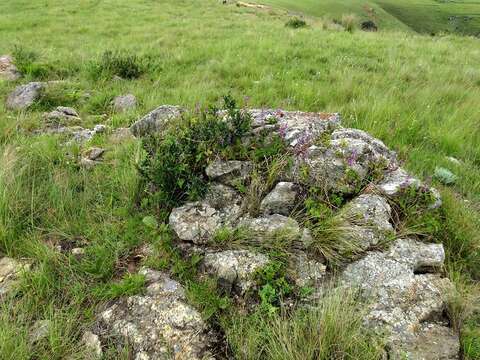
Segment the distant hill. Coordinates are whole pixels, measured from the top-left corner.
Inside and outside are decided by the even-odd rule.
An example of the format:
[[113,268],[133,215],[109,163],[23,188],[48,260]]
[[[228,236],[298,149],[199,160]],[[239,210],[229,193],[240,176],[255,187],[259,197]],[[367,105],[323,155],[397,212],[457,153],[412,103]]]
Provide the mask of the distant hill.
[[458,33],[466,35],[480,35],[480,0],[404,0],[400,1],[394,0],[375,0],[371,1],[353,0],[338,1],[334,0],[266,0],[262,3],[282,7],[294,12],[300,12],[313,16],[330,16],[334,18],[347,13],[354,13],[362,19],[370,19],[377,23],[381,29],[395,30],[396,29],[405,30],[409,29],[416,32],[434,34],[442,32],[453,33]]

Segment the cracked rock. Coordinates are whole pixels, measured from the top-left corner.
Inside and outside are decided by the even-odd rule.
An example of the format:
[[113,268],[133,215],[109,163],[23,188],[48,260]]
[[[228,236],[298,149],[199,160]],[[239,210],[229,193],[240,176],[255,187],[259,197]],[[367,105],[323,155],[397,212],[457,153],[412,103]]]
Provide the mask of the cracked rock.
[[140,360],[173,359],[196,360],[211,358],[208,348],[213,341],[213,337],[208,327],[202,319],[201,314],[187,303],[184,289],[179,283],[171,279],[164,273],[144,268],[141,272],[146,277],[147,285],[146,294],[132,296],[118,300],[100,314],[100,323],[103,330],[100,338],[118,337],[128,344],[132,351],[133,359]]
[[229,293],[233,288],[242,295],[254,285],[253,276],[256,271],[268,264],[268,257],[262,254],[255,253],[245,250],[228,250],[223,252],[207,253],[204,258],[203,263],[205,271],[218,277],[220,286]]
[[[408,239],[400,239],[395,242],[389,251],[370,253],[362,259],[348,265],[342,276],[342,283],[351,286],[357,286],[368,301],[368,312],[365,318],[366,324],[379,332],[387,332],[392,358],[400,358],[401,354],[406,354],[408,359],[457,359],[459,345],[458,336],[442,324],[444,311],[446,307],[446,296],[452,285],[448,279],[441,277],[439,273],[434,273],[444,261],[444,253],[443,246],[439,244],[426,244]],[[438,338],[434,337],[439,333],[446,337],[442,343],[450,345],[446,352],[442,344],[437,344]],[[420,270],[430,269],[433,273],[416,273]],[[445,353],[457,354],[452,357],[443,357]]]

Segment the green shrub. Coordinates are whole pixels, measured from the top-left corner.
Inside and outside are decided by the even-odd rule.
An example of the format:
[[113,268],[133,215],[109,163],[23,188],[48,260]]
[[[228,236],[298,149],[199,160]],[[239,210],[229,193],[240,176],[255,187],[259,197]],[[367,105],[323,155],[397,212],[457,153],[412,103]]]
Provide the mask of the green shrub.
[[292,18],[286,22],[285,26],[288,27],[296,29],[306,27],[307,25],[307,23],[303,20],[299,18]]

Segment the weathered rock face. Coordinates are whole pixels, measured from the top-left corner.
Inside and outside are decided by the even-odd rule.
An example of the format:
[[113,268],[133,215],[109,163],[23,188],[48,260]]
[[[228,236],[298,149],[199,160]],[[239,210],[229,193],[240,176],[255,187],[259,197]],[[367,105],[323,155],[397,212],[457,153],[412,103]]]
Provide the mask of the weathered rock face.
[[8,257],[2,257],[0,260],[0,299],[13,289],[23,271],[28,271],[30,268],[30,264],[23,262],[18,261]]
[[8,97],[6,101],[6,105],[7,109],[14,110],[24,110],[33,105],[36,100],[38,100],[44,87],[44,84],[40,82],[32,82],[25,85],[21,85],[17,86],[14,90]]
[[[395,242],[389,251],[383,253],[379,252],[372,252],[362,259],[347,266],[342,276],[343,283],[349,286],[358,286],[362,292],[369,300],[369,310],[365,320],[367,324],[380,332],[387,331],[393,358],[400,357],[402,353],[409,354],[408,359],[457,359],[459,348],[458,335],[454,335],[450,329],[446,328],[442,322],[446,296],[452,285],[448,279],[443,278],[436,272],[443,263],[445,256],[442,245],[420,243],[416,241],[407,239],[400,239]],[[445,357],[443,346],[434,346],[438,339],[429,336],[442,333],[447,344],[456,344],[448,350],[449,357]],[[424,273],[429,270],[433,273]]]
[[295,206],[295,202],[299,194],[299,186],[293,183],[289,182],[279,182],[275,187],[261,202],[260,211],[265,214],[279,214],[283,215],[288,216]]
[[296,285],[301,288],[306,286],[315,287],[319,285],[324,278],[326,274],[326,266],[318,260],[313,259],[309,259],[306,253],[302,252],[297,252],[293,257],[293,270],[294,270],[292,275]]
[[339,217],[344,221],[344,228],[343,235],[360,246],[363,251],[364,251],[386,240],[388,236],[394,234],[394,229],[390,222],[391,214],[391,208],[386,199],[378,195],[364,194],[354,199],[341,210]]
[[128,95],[123,95],[115,97],[112,103],[114,111],[120,113],[126,112],[133,109],[137,107],[137,102],[136,97],[132,94],[126,94]]
[[219,160],[214,162],[207,166],[206,171],[207,176],[211,179],[227,185],[232,185],[233,187],[236,183],[244,181],[249,175],[253,169],[253,165],[251,162],[243,161],[223,161]]
[[249,230],[252,234],[260,240],[267,236],[273,236],[281,232],[287,233],[291,236],[301,236],[300,228],[298,224],[294,219],[277,214],[255,218],[245,217],[240,220],[238,226]]
[[0,78],[5,80],[14,81],[20,78],[21,74],[20,73],[15,65],[12,57],[8,55],[3,55],[1,56],[0,57]]
[[139,137],[160,132],[163,130],[170,120],[181,116],[181,108],[176,106],[164,105],[154,110],[133,124],[130,129],[134,136]]
[[72,108],[68,107],[58,106],[56,109],[48,113],[44,113],[44,117],[48,122],[57,123],[64,123],[62,122],[69,123],[74,122],[80,120],[80,118],[76,110]]
[[242,295],[254,285],[253,276],[256,271],[268,264],[268,257],[262,254],[254,253],[244,250],[228,250],[223,252],[207,253],[204,258],[203,263],[205,271],[218,277],[220,286],[226,291],[229,292],[233,289]]
[[[184,290],[178,282],[172,280],[165,274],[148,269],[144,269],[140,272],[145,275],[147,283],[146,295],[134,295],[117,301],[99,315],[102,331],[99,338],[115,336],[120,338],[129,345],[135,360],[173,359],[191,360],[212,358],[207,349],[214,339],[199,313],[187,303]],[[93,340],[92,349],[98,349],[98,344]]]

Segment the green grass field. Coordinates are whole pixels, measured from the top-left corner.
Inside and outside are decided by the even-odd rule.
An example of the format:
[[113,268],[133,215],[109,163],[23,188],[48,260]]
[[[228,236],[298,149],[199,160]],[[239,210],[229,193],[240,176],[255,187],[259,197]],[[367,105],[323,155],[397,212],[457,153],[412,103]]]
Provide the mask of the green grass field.
[[[224,5],[215,0],[194,1],[190,0],[38,0],[0,1],[0,54],[34,52],[22,83],[32,80],[66,80],[48,99],[27,112],[15,113],[0,107],[0,252],[16,258],[29,258],[38,265],[22,282],[21,301],[12,299],[0,305],[0,359],[85,359],[79,337],[92,321],[97,306],[107,300],[142,290],[142,280],[125,272],[126,264],[139,246],[157,241],[145,228],[142,220],[150,212],[136,208],[134,200],[138,182],[137,164],[142,155],[140,144],[136,139],[113,145],[104,135],[95,138],[94,143],[108,149],[105,162],[91,171],[80,170],[72,161],[69,153],[78,154],[79,148],[64,148],[61,139],[51,136],[32,136],[31,131],[42,127],[42,113],[55,105],[69,105],[78,109],[85,127],[101,122],[113,128],[128,126],[148,111],[162,104],[176,104],[192,108],[218,102],[224,94],[230,93],[250,107],[265,107],[307,111],[342,112],[345,125],[366,130],[397,151],[406,168],[438,187],[444,199],[442,232],[447,254],[447,271],[460,289],[469,306],[475,306],[479,294],[480,264],[480,81],[479,43],[477,38],[452,35],[431,37],[413,33],[451,30],[443,19],[452,13],[476,16],[462,33],[475,33],[479,25],[480,1],[440,3],[424,0],[372,2],[379,24],[387,30],[376,33],[324,30],[319,17],[327,13],[333,17],[346,13],[358,13],[365,19],[363,3],[352,1],[352,5],[318,7],[313,1],[264,1],[280,7],[264,11]],[[145,67],[143,75],[135,80],[117,80],[96,77],[92,69],[107,50],[119,50],[135,54]],[[479,313],[468,316],[461,334],[466,359],[480,359]],[[108,105],[113,96],[133,92],[139,101],[138,109],[126,114],[113,114]],[[54,325],[45,341],[31,346],[28,340],[28,330],[35,319],[52,319]],[[284,26],[289,17],[282,7],[309,14],[308,27],[296,30]],[[446,187],[431,179],[436,166],[447,167],[459,177],[456,185]],[[58,253],[52,245],[59,243],[85,247],[87,253],[81,262]],[[16,84],[0,81],[0,98],[4,99]],[[238,346],[238,331],[246,331],[230,324],[227,330]],[[448,160],[449,156],[460,160],[457,165]],[[119,354],[107,358],[122,358]]]
[[480,1],[449,1],[427,0],[404,0],[400,1],[386,0],[361,1],[357,0],[340,1],[324,0],[305,0],[301,1],[289,0],[266,0],[261,3],[279,7],[311,16],[327,16],[340,19],[342,15],[352,13],[364,20],[372,20],[379,25],[380,29],[397,30],[412,30],[420,33],[435,34],[444,32],[457,33],[476,36],[480,34]]

